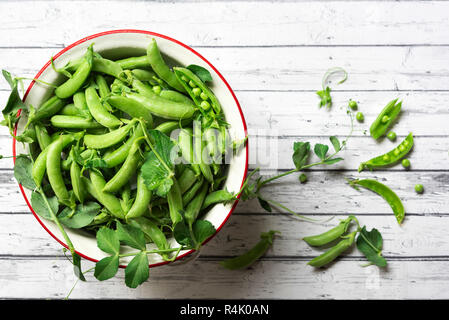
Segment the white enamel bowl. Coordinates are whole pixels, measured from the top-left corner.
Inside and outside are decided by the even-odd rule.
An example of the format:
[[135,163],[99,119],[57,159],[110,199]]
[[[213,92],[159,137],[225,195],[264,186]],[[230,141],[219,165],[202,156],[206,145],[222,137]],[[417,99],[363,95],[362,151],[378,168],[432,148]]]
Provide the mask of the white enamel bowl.
[[[65,48],[54,56],[55,65],[60,67],[65,65],[68,61],[76,59],[82,56],[90,44],[94,42],[94,50],[106,58],[117,59],[134,55],[144,55],[151,39],[155,38],[166,61],[174,62],[178,65],[185,66],[192,64],[203,66],[211,72],[213,80],[211,86],[222,106],[227,122],[231,124],[233,138],[242,139],[248,134],[244,117],[237,99],[230,86],[216,68],[197,52],[188,46],[172,38],[151,32],[138,30],[115,30],[97,34],[84,38]],[[67,232],[78,254],[87,259],[95,262],[107,256],[97,246],[95,237],[85,232],[67,228]],[[237,192],[241,187],[246,177],[248,165],[248,145],[238,155],[231,160],[225,186],[230,191]],[[218,233],[232,213],[237,203],[215,205],[205,216],[209,221],[214,225]],[[28,88],[24,98],[25,104],[37,107],[52,94],[52,89],[47,86],[32,82]],[[61,244],[66,247],[64,240],[56,225],[52,222],[41,218],[34,211],[30,203],[31,191],[20,187],[24,198],[35,217],[46,231]],[[39,72],[35,78],[51,83],[60,84],[64,78],[52,69],[49,61]],[[157,254],[149,255],[150,267],[166,264]],[[13,140],[13,155],[24,153],[23,145]],[[185,250],[180,253],[178,260],[193,252]],[[125,258],[120,261],[121,267],[126,266],[131,258]],[[169,239],[173,247],[178,246],[174,239]],[[19,123],[17,130],[21,131],[23,124]],[[132,248],[123,247],[124,253]],[[155,248],[149,244],[148,249]]]

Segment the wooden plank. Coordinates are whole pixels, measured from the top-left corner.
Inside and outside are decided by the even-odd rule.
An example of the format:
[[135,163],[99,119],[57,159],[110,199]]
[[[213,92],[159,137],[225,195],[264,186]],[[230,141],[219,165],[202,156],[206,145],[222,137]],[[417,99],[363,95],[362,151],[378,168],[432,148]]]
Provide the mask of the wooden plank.
[[[202,249],[201,256],[210,258],[240,255],[254,245],[259,239],[260,233],[270,230],[279,230],[282,234],[276,237],[272,249],[267,253],[266,257],[281,259],[301,258],[309,259],[320,254],[325,249],[311,247],[301,240],[304,236],[318,234],[327,230],[338,224],[339,220],[348,216],[335,216],[332,220],[322,223],[315,223],[300,221],[290,216],[277,214],[269,215],[248,215],[234,214],[219,233],[208,243]],[[384,241],[383,252],[387,259],[413,257],[448,257],[449,247],[447,240],[447,230],[449,226],[449,216],[407,216],[402,226],[398,225],[392,214],[376,216],[358,215],[361,226],[366,225],[368,230],[375,228],[381,232]],[[0,256],[24,256],[28,257],[63,256],[62,248],[40,225],[33,216],[26,214],[0,214],[0,239],[4,239],[0,248]],[[356,249],[347,251],[346,256],[361,258],[361,253]],[[320,220],[330,220],[326,216],[310,216]],[[82,252],[82,248],[75,248]]]
[[[87,276],[87,282],[79,282],[70,296],[71,299],[153,299],[159,298],[184,299],[214,299],[219,298],[228,299],[350,299],[449,299],[449,276],[446,270],[447,260],[430,261],[426,260],[403,260],[391,261],[387,270],[380,270],[375,266],[361,268],[362,261],[350,261],[342,260],[335,263],[329,268],[324,270],[313,270],[302,260],[273,261],[269,260],[260,261],[248,270],[232,271],[221,268],[216,260],[204,260],[200,258],[192,263],[176,266],[166,266],[150,269],[150,280],[136,289],[127,288],[124,283],[124,271],[120,269],[115,278],[102,282],[97,281],[90,272]],[[40,260],[1,258],[0,265],[3,271],[0,280],[0,298],[35,298],[64,299],[76,282],[72,266],[65,258]],[[85,262],[84,269],[93,265]]]
[[[446,31],[449,27],[449,21],[446,14],[449,8],[449,4],[437,1],[419,2],[386,2],[382,1],[360,2],[347,1],[327,2],[316,1],[298,2],[263,2],[259,1],[241,2],[186,2],[179,3],[165,2],[161,3],[147,2],[107,2],[103,1],[59,2],[52,1],[26,2],[7,1],[0,3],[0,9],[3,27],[0,31],[1,46],[23,47],[28,46],[58,46],[66,45],[91,34],[104,31],[130,27],[129,21],[123,19],[123,13],[132,18],[132,28],[150,30],[171,36],[188,44],[199,46],[252,46],[355,45],[448,44]],[[98,8],[101,8],[101,14],[106,19],[99,19]],[[67,17],[75,17],[72,23],[67,23]],[[17,12],[22,12],[18,20]]]
[[[359,106],[358,110],[364,113],[365,121],[359,124],[355,119],[353,136],[366,136],[369,131],[365,132],[386,104],[390,101],[397,98],[403,101],[401,114],[392,128],[398,135],[406,136],[411,130],[417,136],[449,136],[449,113],[446,103],[449,99],[449,92],[401,92],[353,91],[333,92],[332,97],[334,104],[330,110],[318,108],[319,97],[313,92],[277,92],[237,91],[236,94],[242,108],[250,134],[270,136],[322,136],[327,137],[331,135],[346,136],[350,130],[350,119],[345,110],[350,99],[357,101]],[[0,106],[8,100],[9,90],[0,91]],[[7,130],[0,129],[0,140],[3,134],[8,134]],[[4,147],[2,142],[0,148]]]
[[[429,90],[449,90],[449,69],[443,64],[449,54],[449,46],[423,47],[397,47],[393,46],[383,47],[339,47],[253,47],[231,48],[205,47],[197,50],[205,57],[223,74],[233,88],[238,90],[301,91],[307,90],[314,92],[320,88],[322,78],[327,69],[338,66],[345,68],[349,74],[349,78],[343,85],[333,86],[335,90],[376,90],[403,91],[414,90],[418,91]],[[16,75],[27,77],[33,77],[38,69],[42,66],[59,50],[55,49],[42,48],[0,48],[0,60],[4,63],[4,68]],[[5,80],[1,80],[0,89],[10,89]]]
[[[298,174],[293,174],[267,186],[260,192],[267,198],[280,202],[291,209],[301,214],[345,214],[349,212],[357,215],[362,214],[391,214],[391,209],[381,197],[367,190],[357,191],[348,185],[345,178],[371,178],[376,179],[384,183],[394,190],[403,201],[406,211],[415,214],[430,215],[448,213],[449,199],[446,195],[449,185],[449,173],[437,171],[397,172],[387,171],[370,173],[365,171],[360,174],[352,172],[344,173],[337,171],[307,173],[309,181],[305,184],[298,183]],[[3,171],[0,177],[0,208],[6,212],[17,213],[30,212],[10,171]],[[236,212],[243,213],[259,213],[263,211],[256,201],[239,202]],[[414,190],[415,183],[422,183],[426,191],[422,194],[417,194]]]

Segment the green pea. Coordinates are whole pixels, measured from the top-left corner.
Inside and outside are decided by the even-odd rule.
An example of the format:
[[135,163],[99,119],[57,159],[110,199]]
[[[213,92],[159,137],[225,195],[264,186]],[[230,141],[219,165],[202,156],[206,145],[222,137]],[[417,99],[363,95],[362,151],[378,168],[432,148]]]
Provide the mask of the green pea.
[[350,100],[348,106],[349,104],[349,107],[353,110],[357,110],[358,106],[357,102],[353,100]]
[[386,123],[390,120],[390,117],[386,115],[382,117],[381,122],[385,124]]
[[208,110],[210,108],[210,104],[206,101],[202,101],[200,105],[204,110]]
[[404,140],[402,144],[406,147],[411,143],[407,140],[405,140],[405,142]]
[[189,80],[186,76],[182,76],[181,78],[184,82],[188,82]]
[[410,166],[410,160],[408,159],[403,159],[401,163],[404,168],[409,168]]
[[400,153],[400,151],[397,147],[394,151],[394,155],[398,156]]
[[202,94],[202,90],[199,88],[197,87],[192,89],[192,94],[197,97],[201,95]]
[[362,122],[364,121],[364,117],[363,113],[359,112],[357,112],[356,117],[357,121]]
[[[395,141],[397,136],[395,132],[392,131],[388,133],[387,138],[391,141]],[[407,143],[408,145],[408,142]]]
[[206,93],[202,92],[201,92],[200,96],[202,100],[208,100],[208,97]]
[[302,183],[303,183],[307,182],[308,178],[307,177],[303,172],[299,177],[299,181]]
[[423,194],[424,188],[422,184],[416,184],[415,186],[415,190],[416,192],[421,194],[422,192]]
[[390,156],[386,154],[385,154],[382,159],[385,161],[389,161],[390,160]]
[[405,146],[401,144],[399,147],[399,149],[401,152],[405,151]]
[[154,92],[158,95],[161,93],[162,89],[160,86],[155,86],[152,88]]
[[188,84],[189,84],[190,87],[195,88],[196,86],[196,85],[191,79]]

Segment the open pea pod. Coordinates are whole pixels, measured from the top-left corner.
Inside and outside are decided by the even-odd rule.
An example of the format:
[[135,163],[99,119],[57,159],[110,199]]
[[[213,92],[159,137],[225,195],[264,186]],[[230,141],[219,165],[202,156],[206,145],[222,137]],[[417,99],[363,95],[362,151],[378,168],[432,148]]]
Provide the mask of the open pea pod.
[[173,68],[175,74],[179,81],[188,93],[197,106],[203,109],[207,110],[211,107],[217,114],[221,113],[221,106],[218,100],[214,94],[203,81],[190,70],[186,68],[178,67]]
[[389,127],[391,126],[401,111],[402,101],[397,103],[398,98],[389,102],[384,108],[375,120],[370,127],[370,133],[373,138],[377,139],[384,135]]
[[408,154],[412,148],[414,142],[412,133],[411,132],[397,147],[390,151],[382,155],[378,156],[360,164],[358,171],[360,172],[366,169],[372,170],[376,168],[384,167],[392,165],[398,162]]

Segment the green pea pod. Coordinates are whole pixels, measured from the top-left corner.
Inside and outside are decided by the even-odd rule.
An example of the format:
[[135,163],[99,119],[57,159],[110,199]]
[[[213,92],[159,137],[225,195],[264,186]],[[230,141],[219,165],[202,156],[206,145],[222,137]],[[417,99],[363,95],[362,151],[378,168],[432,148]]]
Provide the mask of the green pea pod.
[[203,204],[201,209],[203,210],[214,204],[219,203],[225,203],[230,202],[236,200],[236,196],[235,194],[223,189],[224,190],[219,190],[209,193],[206,197]]
[[27,125],[33,122],[40,121],[38,120],[46,119],[54,115],[60,111],[64,106],[65,104],[64,100],[63,100],[56,96],[53,96],[50,98],[41,105],[35,112],[35,113],[30,114]]
[[173,184],[169,191],[167,195],[167,200],[169,207],[170,218],[171,218],[173,225],[175,225],[183,220],[181,213],[184,209],[182,195],[177,180],[173,176]]
[[78,116],[80,112],[79,111],[73,103],[65,105],[61,110],[60,110],[58,114],[62,115],[71,116]]
[[136,57],[131,57],[118,60],[114,61],[123,69],[134,69],[145,68],[150,67],[150,64],[146,55],[142,56]]
[[88,107],[91,114],[96,121],[105,127],[112,128],[119,127],[122,123],[119,119],[110,113],[108,111],[102,104],[100,99],[94,86],[90,86],[85,90],[85,94]]
[[188,167],[182,172],[178,180],[179,187],[181,191],[182,195],[183,194],[197,181],[197,178],[194,171]]
[[[146,237],[152,240],[155,245],[161,250],[166,250],[171,248],[164,233],[160,230],[158,226],[149,219],[144,217],[137,217],[132,220],[131,223],[137,226],[141,230],[142,230]],[[170,261],[168,253],[161,253],[162,258],[166,261]]]
[[91,44],[87,50],[87,52],[84,57],[82,62],[79,66],[75,72],[72,77],[55,89],[55,93],[59,98],[64,99],[70,97],[81,88],[84,83],[90,74],[92,67],[93,61],[93,49]]
[[70,202],[70,197],[67,189],[64,182],[61,169],[61,154],[64,146],[62,136],[59,139],[51,143],[46,150],[47,150],[46,164],[48,180],[54,192],[60,203],[66,204]]
[[116,62],[108,59],[103,58],[99,56],[95,56],[93,59],[93,64],[92,71],[98,72],[112,76],[116,78],[121,78],[122,74],[123,74],[123,70],[119,63]]
[[102,190],[105,192],[111,192],[113,193],[119,191],[129,180],[131,176],[135,173],[139,163],[142,159],[142,156],[140,152],[140,145],[143,140],[141,139],[136,139],[133,143],[130,149],[125,161],[118,171],[106,184]]
[[137,126],[132,135],[124,144],[117,148],[109,154],[104,155],[103,160],[107,163],[108,168],[112,168],[124,162],[126,159],[135,140],[136,140],[142,137],[144,133],[141,125],[137,125]]
[[72,161],[71,163],[70,170],[70,174],[73,191],[76,197],[80,203],[83,203],[85,198],[85,189],[83,183],[81,179],[81,170],[79,166],[76,162],[77,161]]
[[[178,80],[182,85],[187,92],[198,107],[205,109],[204,102],[207,102],[217,114],[221,114],[221,106],[218,100],[214,94],[203,81],[190,70],[186,68],[178,67],[174,67],[173,69],[176,76]],[[200,90],[193,90],[198,87]]]
[[51,138],[46,129],[44,126],[37,124],[35,124],[34,127],[36,134],[36,138],[37,138],[40,149],[43,150],[52,142],[51,139]]
[[73,96],[73,99],[74,105],[78,111],[78,112],[77,116],[81,116],[86,118],[88,119],[92,119],[92,115],[91,115],[87,105],[87,103],[84,91],[78,91],[80,92],[76,92]]
[[99,123],[83,117],[72,116],[62,115],[55,115],[50,119],[51,125],[57,128],[70,129],[88,129],[103,128],[103,126]]
[[193,224],[197,218],[201,209],[209,187],[207,183],[204,183],[199,192],[195,198],[186,205],[185,213],[184,216],[185,220],[189,226],[191,228]]
[[126,219],[130,219],[140,217],[147,211],[151,199],[152,193],[147,187],[144,180],[139,173],[137,180],[137,191],[135,199],[133,204],[129,211],[126,214]]
[[186,120],[182,120],[181,123],[178,121],[167,121],[163,122],[156,127],[155,130],[157,130],[169,136],[174,130],[182,128],[187,125],[189,125],[192,121],[192,119],[184,119]]
[[185,90],[178,80],[175,75],[170,69],[165,62],[159,50],[156,40],[152,39],[147,49],[147,58],[152,68],[157,75],[166,82],[172,87],[181,92],[185,92]]
[[153,127],[153,118],[150,112],[139,102],[129,98],[123,96],[117,95],[111,95],[107,101],[115,108],[122,111],[127,114],[134,118],[142,119],[146,121],[149,127]]
[[241,269],[245,269],[251,265],[262,256],[269,248],[272,245],[274,236],[277,233],[281,233],[278,231],[269,230],[271,231],[263,233],[260,236],[261,240],[252,248],[244,254],[240,256],[233,258],[227,259],[220,262],[220,264],[227,269],[234,270]]
[[182,196],[183,203],[189,203],[195,196],[200,188],[202,187],[203,183],[207,183],[208,182],[204,182],[204,178],[201,176],[199,180],[196,181],[190,189],[185,192]]
[[[107,83],[105,78],[100,74],[95,75],[95,83],[97,84],[100,98],[102,99],[106,99],[110,94],[110,89]],[[113,112],[114,111],[113,109],[107,101],[103,101],[103,105],[109,112]]]
[[193,104],[193,101],[189,98],[183,94],[179,92],[172,90],[162,90],[159,95],[162,98],[176,102],[184,103],[189,104]]
[[409,135],[394,149],[382,155],[378,156],[360,164],[358,171],[359,173],[365,169],[373,170],[373,169],[390,166],[398,162],[402,159],[409,153],[412,148],[414,143],[413,134],[409,132]]
[[[47,166],[47,155],[49,150],[49,146],[40,153],[36,159],[33,164],[32,171],[32,176],[37,186],[40,186],[45,174]],[[62,148],[64,148],[69,144],[75,140],[80,138],[82,136],[79,134],[70,134],[68,135],[61,135],[60,138],[62,141]],[[59,138],[52,142],[53,143],[59,140]]]
[[89,193],[94,197],[102,204],[104,205],[108,211],[117,218],[121,219],[125,219],[125,214],[121,205],[120,200],[110,193],[102,191],[105,187],[106,183],[104,179],[101,174],[100,174],[95,171],[91,170],[90,173],[90,179],[92,186],[90,189],[88,188]]
[[393,123],[399,114],[401,109],[402,102],[396,103],[398,99],[395,99],[388,103],[372,124],[370,127],[370,133],[373,138],[377,139],[384,135],[388,129]]
[[305,237],[302,239],[312,246],[321,246],[331,242],[337,239],[345,233],[350,225],[351,221],[355,220],[355,217],[351,215],[346,220],[341,220],[339,224],[335,227],[321,234],[312,236]]
[[[125,92],[124,95],[138,103],[149,111],[154,115],[158,117],[170,120],[177,120],[188,119],[192,117],[195,111],[195,107],[193,104],[181,102],[176,102],[166,99],[160,97],[154,93],[151,95],[140,90],[138,93],[129,92]],[[138,83],[141,81],[135,79],[133,82],[133,88],[136,88]]]
[[202,133],[200,121],[194,121],[193,126],[193,163],[198,165],[204,177],[211,183],[213,183],[213,175],[209,165],[203,160],[204,152],[203,154],[204,148]]
[[[143,69],[133,69],[132,71],[132,75],[137,79],[141,81],[152,81],[153,79],[156,75],[153,71],[151,71]],[[145,57],[146,59],[146,56]]]
[[134,128],[137,121],[138,120],[134,119],[132,121],[118,129],[112,131],[108,133],[99,135],[86,134],[84,137],[84,141],[85,145],[89,148],[96,149],[103,149],[108,148],[117,144],[125,139],[128,135],[130,131]]
[[403,205],[399,197],[390,188],[383,184],[375,180],[371,179],[364,179],[362,180],[353,180],[349,182],[350,186],[351,186],[357,189],[357,186],[361,186],[374,192],[381,196],[388,203],[392,209],[396,218],[398,223],[401,224],[405,216],[405,210]]
[[322,267],[328,264],[334,260],[353,245],[355,237],[358,231],[354,231],[341,240],[333,247],[321,255],[315,258],[307,263],[312,266],[317,268]]

